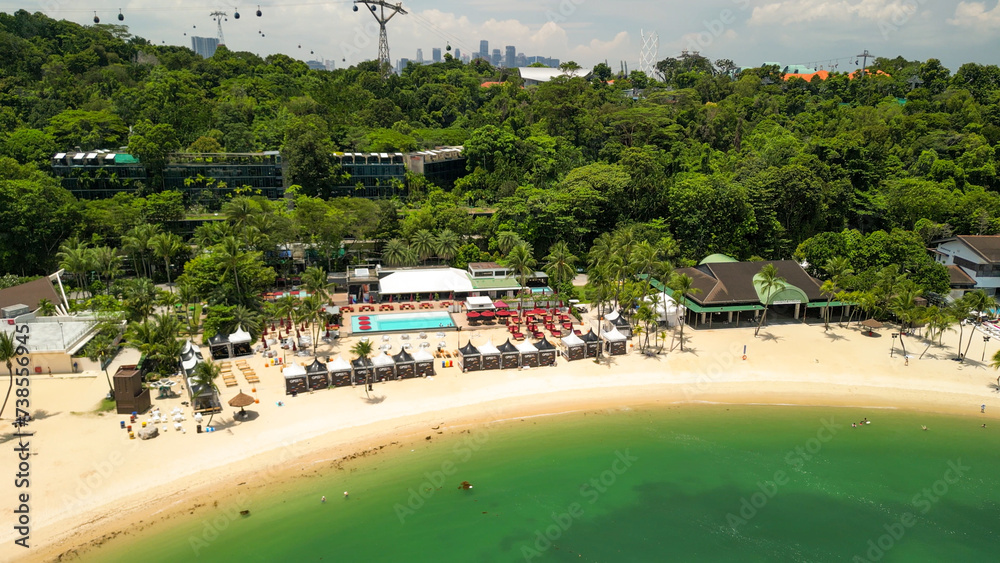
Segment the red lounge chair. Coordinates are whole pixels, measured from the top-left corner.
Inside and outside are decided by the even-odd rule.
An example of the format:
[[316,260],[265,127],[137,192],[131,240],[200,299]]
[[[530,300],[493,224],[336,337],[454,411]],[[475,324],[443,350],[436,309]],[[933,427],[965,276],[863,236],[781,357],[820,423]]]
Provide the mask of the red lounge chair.
[[537,339],[543,339],[544,337],[544,333],[540,332],[533,332],[533,337]]
[[574,334],[578,336],[582,336],[582,331],[580,330],[573,330]]
[[514,332],[513,337],[516,341],[521,341],[525,340],[525,336],[521,333],[515,333]]

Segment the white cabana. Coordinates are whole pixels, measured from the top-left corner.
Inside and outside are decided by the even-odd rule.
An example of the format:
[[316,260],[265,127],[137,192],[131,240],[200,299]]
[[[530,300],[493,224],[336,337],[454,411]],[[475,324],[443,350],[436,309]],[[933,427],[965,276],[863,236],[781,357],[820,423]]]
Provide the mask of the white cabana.
[[539,367],[539,350],[535,345],[527,341],[525,341],[515,345],[520,354],[520,365],[523,367]]
[[434,358],[431,353],[424,349],[420,349],[412,354],[413,359],[415,363],[415,372],[417,376],[431,376],[435,375],[434,366]]
[[377,381],[383,381],[396,378],[395,363],[392,357],[386,354],[381,354],[372,358],[376,382]]
[[499,350],[490,340],[485,344],[477,348],[482,357],[482,365],[484,370],[500,369],[500,363],[501,355]]
[[[660,293],[657,298],[654,309],[659,322],[665,322],[669,326],[678,326],[683,315],[684,308],[680,306],[672,297],[665,293]],[[651,303],[651,299],[647,298],[644,300]]]
[[305,367],[295,363],[286,365],[283,369],[282,372],[285,378],[294,377],[303,377],[307,374]]
[[466,299],[466,306],[468,311],[491,310],[496,309],[491,298],[487,296],[471,296]]
[[247,332],[242,329],[242,327],[238,327],[236,331],[229,335],[229,342],[233,344],[245,343],[249,343],[251,340],[251,335]]
[[567,360],[572,361],[584,359],[586,356],[586,346],[584,341],[574,334],[569,334],[561,339],[562,353]]
[[286,392],[287,395],[292,395],[300,393],[304,393],[308,391],[307,374],[306,368],[296,363],[292,363],[283,368],[282,372],[285,378]]
[[626,341],[627,337],[614,328],[613,327],[611,330],[603,332],[601,336],[605,343],[606,351],[611,355],[624,355],[627,351]]

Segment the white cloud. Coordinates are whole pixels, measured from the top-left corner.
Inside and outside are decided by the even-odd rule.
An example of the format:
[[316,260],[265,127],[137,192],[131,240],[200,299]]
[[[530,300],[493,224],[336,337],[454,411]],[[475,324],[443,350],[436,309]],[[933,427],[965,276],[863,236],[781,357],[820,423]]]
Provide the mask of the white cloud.
[[955,26],[972,28],[981,31],[993,30],[1000,29],[1000,0],[997,3],[991,10],[987,11],[985,2],[967,2],[963,1],[959,3],[955,10],[954,17],[949,19],[948,23]]
[[786,25],[816,22],[845,23],[857,19],[875,21],[890,21],[910,17],[930,0],[862,0],[858,1],[840,0],[835,1],[813,0],[784,0],[777,2],[771,2],[754,8],[749,21],[749,25]]

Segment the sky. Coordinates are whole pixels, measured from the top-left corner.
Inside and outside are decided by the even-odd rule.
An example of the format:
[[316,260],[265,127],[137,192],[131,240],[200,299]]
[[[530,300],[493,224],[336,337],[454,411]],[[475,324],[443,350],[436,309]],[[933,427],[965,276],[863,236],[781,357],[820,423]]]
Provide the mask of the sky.
[[[416,49],[422,48],[425,60],[431,57],[431,48],[449,45],[471,55],[478,51],[481,38],[489,41],[490,50],[512,45],[525,54],[573,60],[587,68],[605,60],[614,70],[639,68],[645,33],[657,37],[654,61],[695,50],[711,59],[730,58],[739,66],[752,67],[767,62],[853,70],[857,56],[867,49],[872,55],[920,60],[936,57],[953,71],[966,62],[1000,64],[1000,0],[702,0],[694,2],[643,0],[617,1],[579,0],[402,0],[408,14],[395,16],[387,25],[391,59],[416,58]],[[370,12],[352,10],[353,1],[275,0],[259,4],[263,17],[256,17],[257,4],[240,4],[232,0],[132,0],[41,0],[25,3],[0,0],[0,11],[11,12],[20,9],[43,12],[51,17],[90,24],[96,11],[103,23],[116,23],[120,8],[130,31],[154,42],[190,46],[190,35],[216,36],[216,26],[209,14],[216,9],[230,14],[222,24],[228,48],[266,55],[279,52],[301,59],[333,60],[338,68],[378,57],[378,27]]]

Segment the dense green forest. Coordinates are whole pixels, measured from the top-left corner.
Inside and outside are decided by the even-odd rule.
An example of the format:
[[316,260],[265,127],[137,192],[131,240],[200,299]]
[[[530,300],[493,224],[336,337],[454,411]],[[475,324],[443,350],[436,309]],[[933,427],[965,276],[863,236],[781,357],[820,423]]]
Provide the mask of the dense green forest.
[[[511,240],[524,241],[536,257],[546,256],[557,243],[582,260],[599,235],[624,228],[661,249],[660,257],[684,265],[716,251],[742,259],[800,258],[818,266],[841,255],[859,275],[895,264],[926,290],[947,291],[947,273],[926,257],[926,242],[949,233],[1000,233],[1000,68],[969,63],[952,72],[935,60],[877,59],[863,78],[834,73],[828,80],[784,80],[776,68],[735,69],[731,61],[689,56],[659,62],[659,76],[616,76],[603,64],[587,77],[561,78],[525,89],[516,72],[494,68],[481,60],[408,67],[402,75],[383,78],[375,61],[332,72],[309,70],[304,63],[284,55],[259,56],[222,47],[208,60],[183,47],[154,45],[117,25],[83,26],[21,11],[0,16],[0,255],[0,273],[42,274],[60,265],[57,249],[66,242],[119,249],[128,264],[137,263],[136,228],[159,224],[165,232],[186,212],[180,194],[159,190],[154,179],[141,193],[99,201],[76,201],[47,171],[49,156],[60,150],[126,147],[154,169],[168,151],[283,151],[295,194],[292,206],[243,197],[226,212],[246,251],[267,255],[280,243],[300,241],[318,245],[320,265],[331,269],[345,265],[336,251],[344,239],[372,239],[398,263],[435,257],[426,237],[447,237],[451,251],[437,258],[457,264],[503,255]],[[380,201],[324,197],[339,172],[330,160],[331,151],[405,151],[445,144],[464,144],[470,173],[448,193],[411,176],[406,198]],[[491,216],[472,219],[468,207],[496,210]],[[483,81],[502,81],[500,86],[480,87]]]

